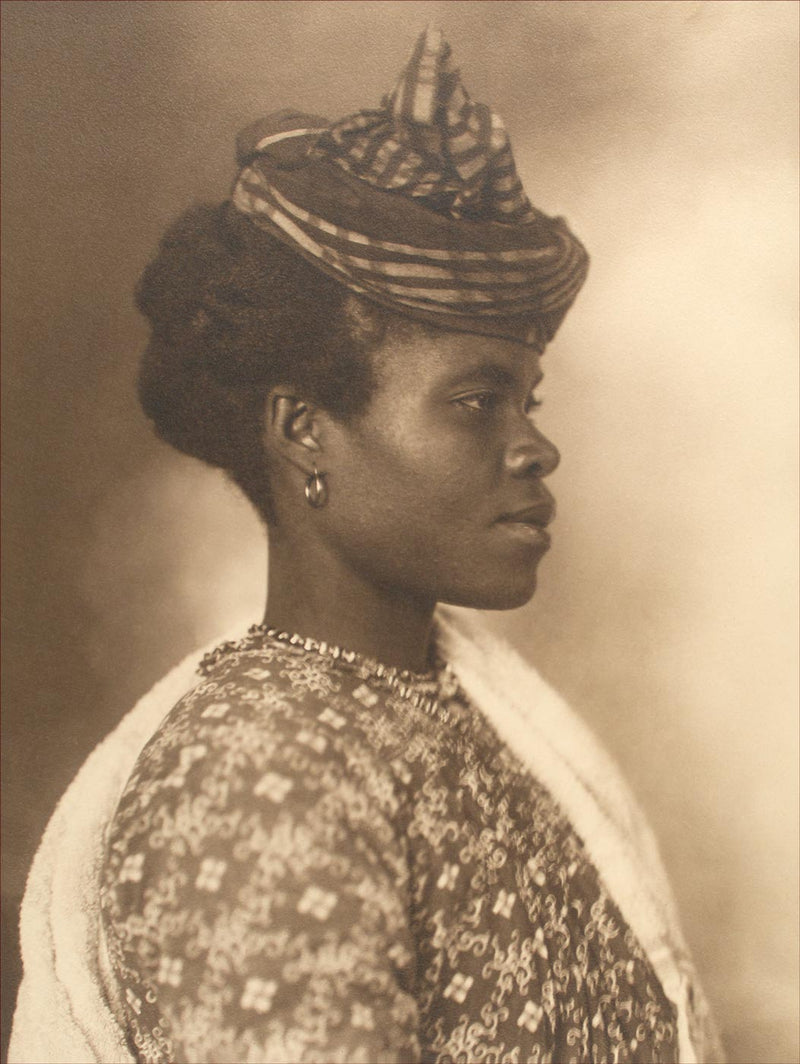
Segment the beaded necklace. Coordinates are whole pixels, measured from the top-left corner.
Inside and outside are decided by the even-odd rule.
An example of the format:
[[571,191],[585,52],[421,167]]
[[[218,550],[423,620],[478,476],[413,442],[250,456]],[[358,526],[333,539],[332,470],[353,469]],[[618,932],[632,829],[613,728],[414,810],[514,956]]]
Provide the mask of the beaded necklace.
[[285,631],[263,624],[254,624],[249,628],[246,636],[240,640],[224,642],[205,655],[200,664],[199,671],[207,676],[219,660],[230,654],[257,649],[259,644],[266,640],[314,653],[366,681],[390,690],[415,707],[430,715],[435,715],[445,722],[449,721],[449,711],[441,705],[440,698],[450,698],[456,692],[458,684],[448,664],[437,658],[435,668],[424,674],[384,664],[376,660],[327,642]]

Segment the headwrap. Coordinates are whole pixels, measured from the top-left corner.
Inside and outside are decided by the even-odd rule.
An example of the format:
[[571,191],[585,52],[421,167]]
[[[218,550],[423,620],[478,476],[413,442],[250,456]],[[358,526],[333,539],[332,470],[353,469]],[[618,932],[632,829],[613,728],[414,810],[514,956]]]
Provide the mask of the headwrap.
[[365,110],[332,123],[322,117],[284,110],[272,114],[245,129],[236,141],[240,172],[231,198],[236,208],[352,291],[406,315],[447,328],[519,340],[541,348],[552,338],[586,277],[588,254],[561,218],[551,218],[531,206],[518,176],[504,123],[490,107],[471,100],[450,62],[450,49],[439,31],[429,28],[420,35],[408,64],[379,110]]

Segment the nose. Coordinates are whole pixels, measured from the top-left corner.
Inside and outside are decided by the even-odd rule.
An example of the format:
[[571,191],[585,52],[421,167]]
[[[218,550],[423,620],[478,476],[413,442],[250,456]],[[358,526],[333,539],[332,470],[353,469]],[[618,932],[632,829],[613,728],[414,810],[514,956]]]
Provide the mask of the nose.
[[515,476],[547,477],[555,471],[560,461],[560,453],[554,444],[545,436],[526,417],[524,427],[517,438],[508,446],[506,453],[506,465],[509,472]]

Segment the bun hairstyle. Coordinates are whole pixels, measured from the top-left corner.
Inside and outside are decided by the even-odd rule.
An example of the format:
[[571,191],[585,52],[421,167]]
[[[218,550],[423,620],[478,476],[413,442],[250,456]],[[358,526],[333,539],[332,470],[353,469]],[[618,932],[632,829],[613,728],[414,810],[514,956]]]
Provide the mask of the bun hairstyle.
[[263,232],[226,202],[219,206],[196,206],[186,211],[164,235],[157,254],[142,275],[136,294],[137,306],[150,321],[152,332],[139,372],[138,389],[141,406],[162,439],[184,453],[224,470],[246,495],[266,522],[272,518],[268,473],[262,440],[264,404],[270,388],[279,383],[293,385],[300,394],[346,422],[366,408],[375,383],[370,354],[390,330],[408,330],[409,324],[390,311],[359,298],[315,268],[280,241]]

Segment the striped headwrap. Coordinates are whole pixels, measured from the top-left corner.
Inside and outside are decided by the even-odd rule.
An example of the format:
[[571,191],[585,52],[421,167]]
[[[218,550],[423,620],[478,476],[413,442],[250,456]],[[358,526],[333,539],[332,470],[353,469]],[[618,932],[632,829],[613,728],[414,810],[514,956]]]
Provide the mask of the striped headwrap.
[[520,340],[541,348],[551,339],[585,279],[589,257],[561,218],[550,218],[531,206],[518,176],[505,126],[490,107],[471,101],[450,61],[450,49],[439,31],[429,28],[419,37],[407,66],[379,110],[366,110],[332,123],[320,117],[282,110],[250,126],[240,135],[237,145],[241,170],[232,195],[234,206],[354,292],[416,318],[448,328]]

